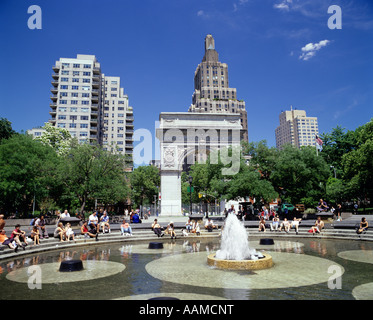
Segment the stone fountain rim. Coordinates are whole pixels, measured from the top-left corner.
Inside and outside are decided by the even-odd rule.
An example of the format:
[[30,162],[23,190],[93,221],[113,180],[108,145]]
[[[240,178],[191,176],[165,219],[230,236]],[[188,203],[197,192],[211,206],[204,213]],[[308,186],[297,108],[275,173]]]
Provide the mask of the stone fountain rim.
[[256,260],[231,260],[219,259],[215,258],[216,253],[212,253],[207,256],[207,261],[208,265],[216,267],[220,269],[247,270],[257,270],[271,268],[273,265],[273,261],[271,256],[267,253],[263,254],[263,258]]

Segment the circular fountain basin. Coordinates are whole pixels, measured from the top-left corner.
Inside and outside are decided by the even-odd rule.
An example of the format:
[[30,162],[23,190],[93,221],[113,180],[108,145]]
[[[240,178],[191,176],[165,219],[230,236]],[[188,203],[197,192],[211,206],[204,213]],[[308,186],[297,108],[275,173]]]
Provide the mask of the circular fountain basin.
[[207,260],[208,265],[216,267],[220,269],[241,270],[258,270],[270,268],[274,265],[273,264],[272,257],[268,254],[263,255],[264,257],[257,260],[230,260],[218,259],[215,257],[215,253],[211,253],[213,254],[208,255]]

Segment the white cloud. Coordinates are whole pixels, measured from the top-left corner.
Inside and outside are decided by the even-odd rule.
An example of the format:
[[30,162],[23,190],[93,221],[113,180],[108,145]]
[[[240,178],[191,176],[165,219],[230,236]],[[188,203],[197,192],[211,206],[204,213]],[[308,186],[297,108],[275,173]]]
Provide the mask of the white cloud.
[[303,47],[302,48],[302,53],[299,57],[299,59],[307,61],[308,60],[314,56],[315,56],[316,52],[330,43],[330,41],[328,40],[323,40],[317,43],[309,43]]
[[276,9],[282,10],[284,11],[288,11],[290,10],[290,6],[289,6],[292,2],[292,0],[283,0],[281,3],[275,4],[272,6]]
[[199,10],[197,13],[197,16],[203,16],[204,15],[204,11],[203,10]]

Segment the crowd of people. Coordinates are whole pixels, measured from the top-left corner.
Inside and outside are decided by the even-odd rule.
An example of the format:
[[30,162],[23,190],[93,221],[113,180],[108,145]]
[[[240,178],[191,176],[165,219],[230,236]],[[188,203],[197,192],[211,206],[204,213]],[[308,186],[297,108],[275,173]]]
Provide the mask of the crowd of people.
[[[46,221],[43,214],[31,220],[31,230],[28,237],[19,224],[15,225],[14,229],[8,238],[4,229],[5,223],[4,216],[0,214],[0,244],[7,246],[17,252],[19,248],[25,249],[27,245],[32,243],[36,246],[40,244],[40,240],[49,238],[46,226]],[[257,216],[259,220],[258,230],[261,232],[266,232],[269,226],[270,231],[275,231],[279,232],[284,231],[288,234],[293,228],[297,235],[299,232],[299,227],[302,222],[301,218],[294,217],[291,219],[284,217],[281,222],[279,215],[274,210],[263,207]],[[98,241],[99,232],[106,233],[111,233],[110,219],[107,211],[93,211],[87,219],[82,218],[82,223],[80,229],[80,234],[85,238],[93,238]],[[64,212],[57,215],[57,223],[53,233],[53,237],[61,242],[66,241],[75,241],[76,235],[69,221],[70,215],[67,209]],[[201,235],[201,226],[209,233],[220,228],[213,222],[211,218],[207,218],[204,223],[195,219],[189,218],[185,224],[181,229],[181,236],[187,236],[191,234]],[[130,224],[142,223],[137,210],[128,211],[120,225],[120,234],[123,236],[132,236],[133,230]],[[171,239],[177,239],[176,229],[173,221],[171,221],[163,228],[156,217],[150,228],[158,238],[169,234]],[[311,234],[321,233],[325,226],[323,221],[319,215],[318,218],[308,231]],[[320,199],[318,210],[330,210],[336,213],[340,219],[341,208],[338,204],[337,209],[329,208],[326,202]],[[368,222],[364,216],[355,231],[359,234],[365,233],[368,229]],[[226,213],[237,214],[233,205]]]

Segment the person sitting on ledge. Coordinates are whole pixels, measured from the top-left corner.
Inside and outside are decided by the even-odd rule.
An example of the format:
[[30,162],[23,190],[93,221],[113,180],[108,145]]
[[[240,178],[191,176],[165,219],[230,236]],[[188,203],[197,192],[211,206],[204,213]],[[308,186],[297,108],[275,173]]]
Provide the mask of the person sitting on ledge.
[[262,232],[266,232],[265,221],[264,217],[261,217],[259,223],[259,232],[264,231]]
[[4,229],[0,230],[0,243],[7,246],[11,249],[12,249],[16,252],[18,251],[18,247],[15,241],[14,241],[6,236],[6,233]]
[[281,223],[279,231],[283,230],[281,229],[284,228],[285,232],[288,233],[290,229],[290,223],[287,218],[284,218],[283,222]]
[[190,232],[195,233],[197,234],[195,235],[200,235],[200,229],[199,224],[197,220],[195,220],[193,224],[192,231]]
[[[19,246],[23,248],[24,251],[26,249],[24,248],[28,245],[26,239],[26,232],[21,230],[19,224],[17,224],[11,235],[11,241],[15,240],[15,241],[18,245]],[[22,243],[23,241],[23,245]]]
[[316,233],[321,233],[321,232],[324,227],[324,222],[322,221],[320,216],[319,216],[316,221],[314,227],[313,225],[309,231],[309,232],[313,233],[313,235]]
[[359,226],[356,231],[358,235],[359,234],[366,233],[366,232],[368,229],[368,222],[364,216],[361,221]]
[[125,219],[124,219],[121,225],[121,235],[127,234],[126,235],[132,236],[132,230],[128,222],[127,223]]
[[301,218],[297,219],[295,216],[293,220],[291,223],[291,228],[294,228],[296,233],[297,234],[298,234],[299,226],[301,220],[302,220]]
[[88,230],[88,225],[87,221],[84,221],[82,226],[81,229],[81,234],[85,237],[96,238],[96,241],[98,241],[98,234],[97,229],[93,226],[94,227],[90,229],[92,230]]
[[317,208],[318,212],[327,212],[329,208],[327,205],[327,203],[322,199],[321,198],[319,204],[318,202],[318,206]]
[[132,221],[130,222],[135,223],[142,223],[142,222],[137,212],[136,211],[132,217]]
[[208,218],[208,219],[205,224],[205,229],[209,230],[208,231],[208,232],[212,232],[214,230],[212,229],[217,229],[217,228],[216,224],[215,226],[212,220],[210,219],[212,218]]
[[175,224],[171,221],[168,225],[166,229],[166,233],[169,234],[170,234],[172,240],[175,237],[176,240],[176,235],[174,225]]
[[164,233],[162,233],[162,229],[160,225],[158,223],[157,219],[154,219],[154,221],[151,227],[154,233],[159,237],[163,237],[164,235]]
[[40,234],[39,230],[37,226],[33,226],[33,228],[31,232],[31,239],[33,239],[34,243],[34,245],[39,245],[40,243]]

